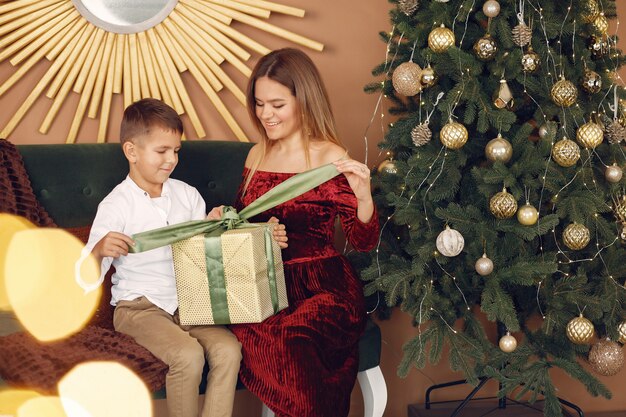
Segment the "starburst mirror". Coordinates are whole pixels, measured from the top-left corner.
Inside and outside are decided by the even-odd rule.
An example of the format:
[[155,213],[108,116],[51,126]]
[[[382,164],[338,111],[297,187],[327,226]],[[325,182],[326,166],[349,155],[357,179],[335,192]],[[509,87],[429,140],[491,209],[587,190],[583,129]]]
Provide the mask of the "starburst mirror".
[[302,18],[305,10],[263,0],[14,0],[0,3],[0,62],[8,59],[16,69],[6,80],[0,80],[0,97],[13,86],[41,60],[48,59],[51,65],[0,132],[0,137],[7,139],[34,103],[43,95],[52,101],[38,131],[46,134],[62,106],[72,92],[81,96],[66,137],[66,143],[74,143],[84,116],[99,119],[97,141],[105,142],[113,94],[122,94],[124,107],[141,98],[150,97],[162,99],[179,113],[187,115],[197,136],[201,138],[207,135],[180,74],[187,72],[195,79],[205,95],[239,140],[247,141],[246,136],[221,99],[220,94],[231,94],[245,107],[245,93],[220,66],[226,61],[248,78],[252,69],[246,64],[252,53],[265,54],[271,50],[235,29],[231,23],[237,22],[275,35],[293,43],[319,51],[323,50],[323,44],[281,28],[268,21],[273,12]]

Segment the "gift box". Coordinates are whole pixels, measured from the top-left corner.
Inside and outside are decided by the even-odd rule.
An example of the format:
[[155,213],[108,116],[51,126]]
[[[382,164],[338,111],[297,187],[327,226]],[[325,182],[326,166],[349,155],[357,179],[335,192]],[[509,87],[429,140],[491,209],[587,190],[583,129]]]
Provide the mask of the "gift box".
[[287,307],[288,303],[280,248],[271,235],[273,224],[247,224],[247,227],[225,231],[218,236],[213,233],[197,235],[172,244],[174,267],[179,306],[179,317],[181,325],[197,325],[251,323],[261,322],[266,318]]

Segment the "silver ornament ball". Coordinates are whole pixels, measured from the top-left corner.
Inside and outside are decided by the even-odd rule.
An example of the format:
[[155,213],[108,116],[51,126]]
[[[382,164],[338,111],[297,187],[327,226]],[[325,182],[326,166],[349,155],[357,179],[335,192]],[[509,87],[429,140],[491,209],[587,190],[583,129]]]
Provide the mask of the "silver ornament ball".
[[500,12],[500,4],[495,0],[489,0],[484,3],[483,8],[483,12],[487,17],[492,18],[497,17]]
[[475,264],[475,268],[476,272],[482,276],[484,276],[489,275],[492,271],[493,273],[494,266],[493,261],[489,258],[488,258],[486,254],[483,254],[483,256],[477,260]]
[[605,172],[605,176],[606,180],[612,183],[617,183],[621,180],[623,175],[623,171],[621,167],[620,167],[616,164],[615,164],[608,167],[607,168]]
[[511,335],[508,331],[505,336],[502,337],[499,341],[499,345],[500,349],[504,352],[509,353],[514,352],[517,347],[517,341],[514,336]]

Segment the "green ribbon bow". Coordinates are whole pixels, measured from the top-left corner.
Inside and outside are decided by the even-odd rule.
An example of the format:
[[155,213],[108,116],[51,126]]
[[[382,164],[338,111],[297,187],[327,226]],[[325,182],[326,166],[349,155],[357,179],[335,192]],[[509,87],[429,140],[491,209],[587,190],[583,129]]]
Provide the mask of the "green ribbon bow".
[[[250,227],[259,227],[259,225],[248,223],[247,219],[292,199],[316,187],[340,174],[333,164],[328,164],[293,176],[262,195],[238,213],[233,207],[225,206],[220,220],[200,220],[187,222],[139,233],[132,236],[135,244],[129,248],[129,252],[137,253],[172,244],[199,234],[205,234],[205,254],[210,296],[214,319],[216,324],[230,324],[228,311],[223,264],[220,240],[212,238],[218,237],[226,230]],[[269,227],[265,229],[265,245],[268,264],[268,275],[274,312],[278,312],[278,297],[272,247],[272,238]]]

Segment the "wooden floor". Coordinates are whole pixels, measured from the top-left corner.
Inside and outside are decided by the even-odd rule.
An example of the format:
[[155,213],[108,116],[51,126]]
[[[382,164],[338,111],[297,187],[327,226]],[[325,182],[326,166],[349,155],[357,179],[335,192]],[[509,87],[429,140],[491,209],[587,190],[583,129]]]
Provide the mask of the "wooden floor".
[[[540,401],[532,404],[521,405],[508,401],[505,409],[499,409],[497,400],[493,399],[471,400],[456,417],[543,417],[542,405]],[[432,404],[430,409],[426,410],[423,404],[413,404],[408,406],[408,417],[450,417],[452,413],[461,402],[446,402],[444,403]],[[584,417],[626,417],[626,410],[623,411],[584,413]],[[563,417],[577,417],[580,415],[571,409],[564,409]]]

